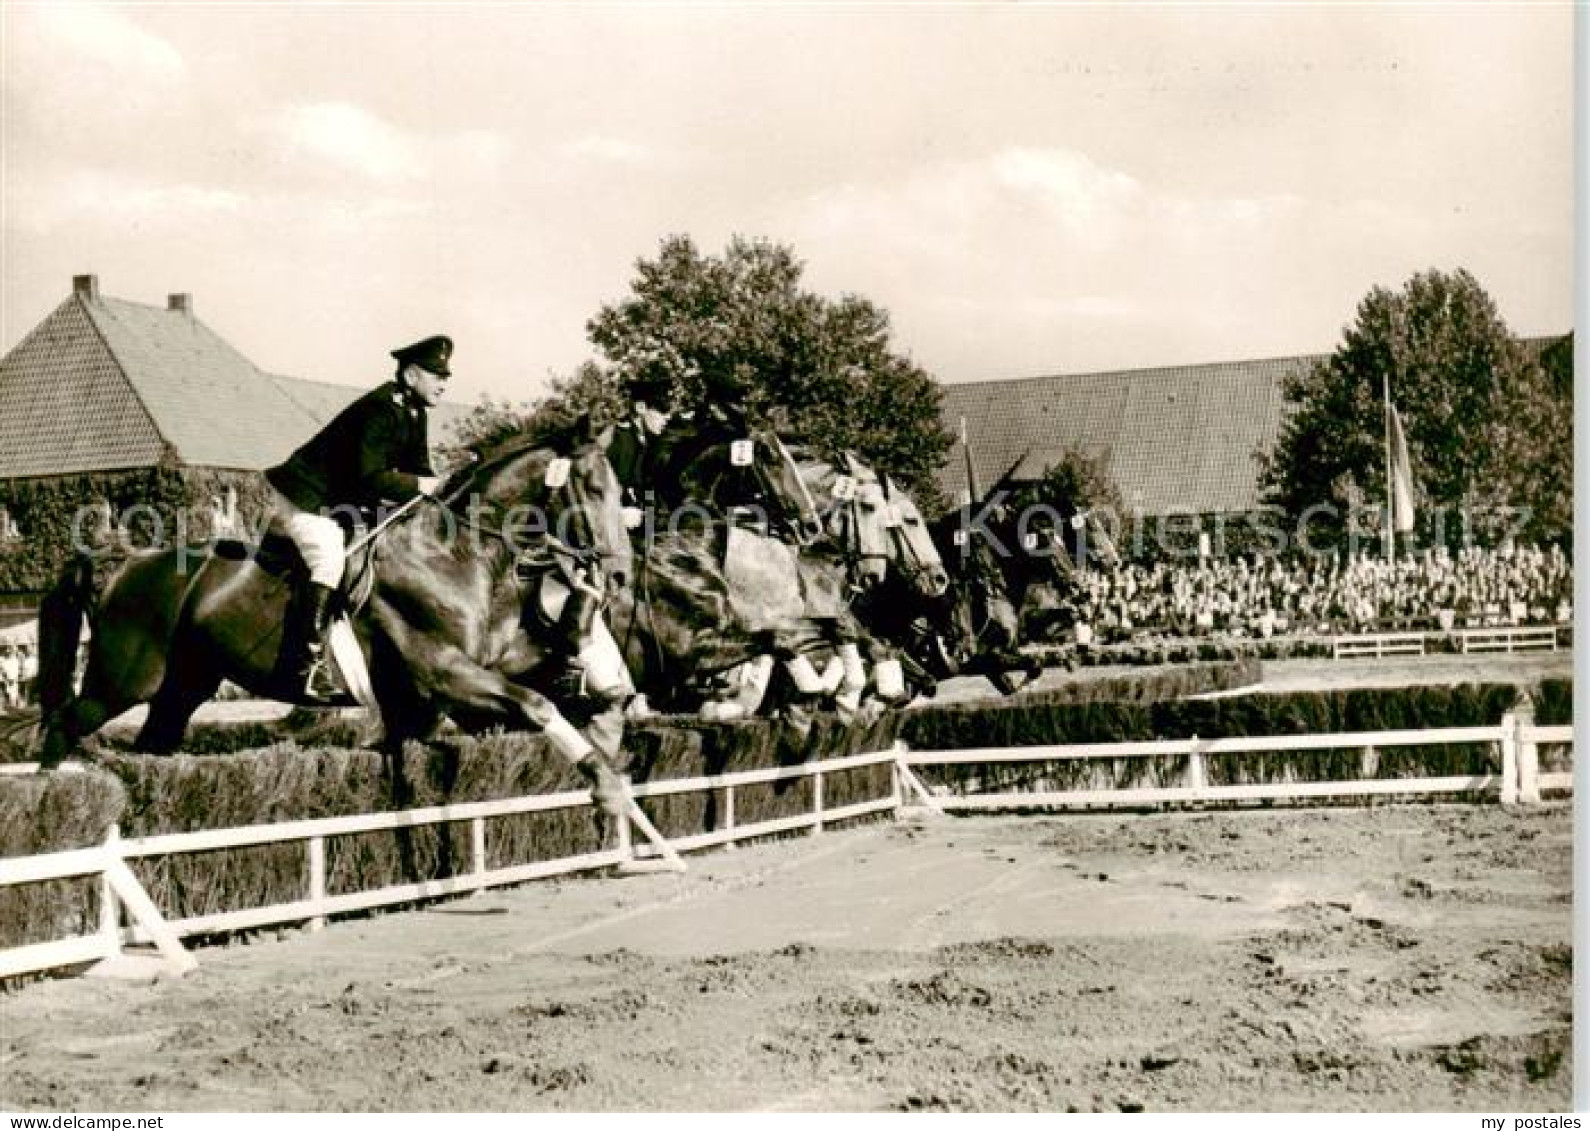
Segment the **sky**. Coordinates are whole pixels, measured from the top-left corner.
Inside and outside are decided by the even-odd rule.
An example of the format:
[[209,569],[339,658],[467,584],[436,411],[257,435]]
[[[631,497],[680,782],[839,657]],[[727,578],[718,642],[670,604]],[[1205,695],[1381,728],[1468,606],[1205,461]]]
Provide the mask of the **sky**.
[[367,386],[390,376],[389,349],[440,331],[456,339],[450,400],[532,400],[594,353],[585,325],[604,305],[625,298],[640,262],[678,233],[715,255],[737,234],[792,247],[811,291],[863,295],[891,314],[895,347],[944,383],[1282,356],[1333,350],[1366,292],[1432,268],[1471,270],[1519,335],[1564,333],[1573,324],[1573,10],[1571,6],[944,5],[28,4],[0,5],[0,350],[8,350],[69,295],[72,275],[97,274],[103,294],[156,305],[190,292],[196,315],[266,371]]

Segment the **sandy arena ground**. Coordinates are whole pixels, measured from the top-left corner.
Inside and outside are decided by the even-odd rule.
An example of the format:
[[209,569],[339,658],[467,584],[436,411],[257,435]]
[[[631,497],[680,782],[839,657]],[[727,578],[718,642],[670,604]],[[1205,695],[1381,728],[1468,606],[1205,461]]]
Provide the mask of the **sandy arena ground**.
[[1565,1110],[1571,1101],[1571,808],[1508,812],[1494,806],[1385,806],[1358,810],[956,819],[877,825],[690,858],[688,875],[550,881],[433,907],[201,951],[196,974],[152,985],[77,978],[40,983],[0,998],[0,1108],[54,1111],[343,1110]]

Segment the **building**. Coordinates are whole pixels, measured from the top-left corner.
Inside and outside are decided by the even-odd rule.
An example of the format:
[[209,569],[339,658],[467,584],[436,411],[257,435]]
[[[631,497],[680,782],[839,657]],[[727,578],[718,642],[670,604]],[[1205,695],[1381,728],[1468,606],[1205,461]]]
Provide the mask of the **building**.
[[[305,381],[264,372],[198,319],[191,295],[171,294],[165,306],[152,306],[102,295],[95,275],[76,276],[70,295],[0,360],[0,626],[28,617],[70,551],[72,518],[82,506],[108,504],[114,517],[126,516],[135,536],[147,537],[156,514],[184,511],[187,534],[203,538],[219,528],[250,521],[264,504],[262,470],[280,461],[365,389]],[[444,404],[433,415],[433,443],[443,439],[468,409]]]
[[[1079,450],[1099,462],[1120,489],[1128,507],[1150,516],[1173,514],[1230,515],[1249,513],[1260,504],[1258,455],[1274,449],[1287,413],[1282,387],[1287,376],[1305,371],[1324,355],[1121,371],[1049,376],[945,386],[943,411],[947,428],[957,436],[964,419],[978,486],[983,491],[1009,472],[1015,481],[1035,481],[1068,450]],[[939,482],[949,499],[963,499],[967,490],[966,460],[952,453]]]

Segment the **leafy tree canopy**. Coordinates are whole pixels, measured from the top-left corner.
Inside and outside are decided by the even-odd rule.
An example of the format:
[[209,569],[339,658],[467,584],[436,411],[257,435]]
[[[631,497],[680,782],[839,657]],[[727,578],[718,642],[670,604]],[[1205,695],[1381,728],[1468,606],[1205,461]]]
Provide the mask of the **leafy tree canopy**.
[[1065,521],[1078,512],[1094,510],[1101,512],[1107,522],[1117,524],[1126,513],[1123,494],[1106,469],[1102,460],[1079,448],[1067,447],[1037,481],[1023,484],[1013,493],[1012,502],[1016,508],[1040,505],[1052,507]]
[[1502,508],[1523,508],[1529,513],[1522,532],[1537,539],[1563,537],[1572,514],[1566,469],[1571,467],[1571,398],[1571,376],[1552,375],[1510,332],[1487,293],[1467,270],[1449,273],[1434,270],[1414,275],[1397,293],[1377,286],[1359,303],[1356,319],[1331,357],[1285,384],[1285,394],[1295,409],[1263,471],[1267,498],[1295,518],[1320,503],[1346,508],[1355,500],[1385,500],[1383,381],[1403,421],[1416,485],[1421,537],[1430,538],[1439,513],[1448,539],[1460,532],[1465,505],[1482,525]]
[[715,405],[736,404],[751,421],[770,424],[832,456],[846,448],[891,474],[930,510],[940,505],[934,475],[951,441],[940,418],[941,391],[931,377],[894,347],[888,314],[861,296],[826,298],[801,287],[803,265],[789,248],[736,236],[721,256],[704,255],[686,235],[666,238],[654,259],[638,261],[629,296],[602,307],[587,327],[601,360],[555,396],[563,411],[592,409],[593,415],[612,411],[611,397],[634,380],[666,382],[680,410],[703,412]]

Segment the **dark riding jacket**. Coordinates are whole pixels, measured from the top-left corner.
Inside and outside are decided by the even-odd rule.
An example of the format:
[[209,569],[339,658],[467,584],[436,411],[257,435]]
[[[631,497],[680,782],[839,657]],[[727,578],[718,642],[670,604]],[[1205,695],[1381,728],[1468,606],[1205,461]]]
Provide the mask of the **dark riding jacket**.
[[267,480],[289,500],[304,511],[315,512],[350,504],[369,510],[377,509],[383,501],[401,502],[419,494],[419,476],[433,476],[428,445],[426,407],[397,382],[392,380],[353,402],[283,463],[264,472]]

